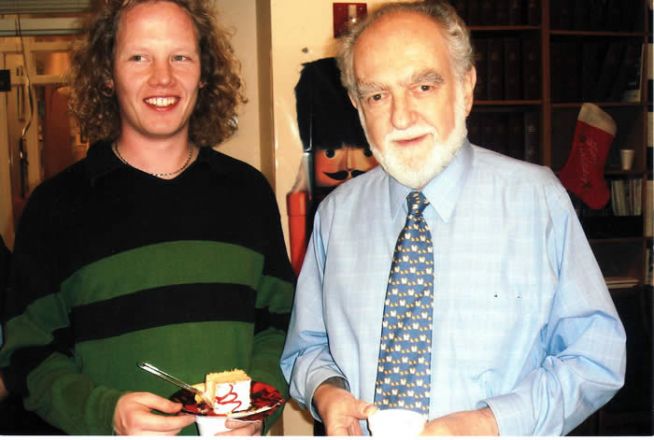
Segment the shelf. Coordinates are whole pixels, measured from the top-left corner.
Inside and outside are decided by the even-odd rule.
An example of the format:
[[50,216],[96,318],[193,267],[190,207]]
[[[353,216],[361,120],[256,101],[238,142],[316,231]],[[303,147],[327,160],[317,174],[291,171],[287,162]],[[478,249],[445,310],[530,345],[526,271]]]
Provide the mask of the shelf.
[[476,100],[475,103],[476,106],[486,106],[490,107],[495,106],[509,107],[522,106],[538,106],[542,105],[542,100]]
[[594,245],[616,244],[635,245],[640,245],[647,237],[638,236],[636,237],[623,237],[601,238],[589,238],[589,242]]
[[603,172],[605,176],[611,178],[642,178],[645,173],[647,173],[647,170],[641,169],[633,169],[628,171],[619,169],[607,169]]
[[642,38],[647,36],[647,34],[643,32],[615,31],[594,31],[572,30],[550,30],[549,32],[551,36],[563,36],[580,37],[603,38],[616,38],[621,37]]
[[499,32],[510,31],[514,32],[531,31],[541,31],[541,26],[525,25],[517,25],[491,26],[479,25],[477,26],[470,26],[469,29],[472,32]]
[[639,279],[632,277],[624,277],[616,276],[614,277],[606,277],[605,282],[608,288],[612,290],[616,290],[629,289],[639,286]]
[[[644,104],[640,102],[600,102],[588,101],[595,103],[601,107],[606,108],[621,108],[619,107],[628,108],[638,108],[643,106]],[[551,102],[552,109],[561,109],[580,108],[584,102]]]

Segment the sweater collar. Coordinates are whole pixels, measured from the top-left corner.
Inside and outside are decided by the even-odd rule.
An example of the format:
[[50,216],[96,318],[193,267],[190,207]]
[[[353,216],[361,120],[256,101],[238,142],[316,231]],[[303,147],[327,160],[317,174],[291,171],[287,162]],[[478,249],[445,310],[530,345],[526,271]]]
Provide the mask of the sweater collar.
[[[87,175],[93,186],[98,180],[126,166],[116,156],[111,149],[112,141],[106,140],[102,140],[91,145],[87,153],[86,159],[87,167]],[[210,147],[200,147],[198,157],[194,163],[206,163],[216,173],[221,174],[225,172],[224,165],[220,159],[220,155],[212,154]]]

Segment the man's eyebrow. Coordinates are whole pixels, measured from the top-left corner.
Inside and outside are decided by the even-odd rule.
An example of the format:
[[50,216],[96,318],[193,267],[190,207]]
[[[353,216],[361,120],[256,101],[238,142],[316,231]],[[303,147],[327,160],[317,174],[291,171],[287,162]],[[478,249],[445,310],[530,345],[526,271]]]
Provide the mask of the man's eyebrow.
[[372,82],[358,82],[356,88],[357,92],[360,97],[368,94],[377,92],[385,90],[385,86],[380,83]]
[[410,77],[410,84],[414,84],[426,82],[428,83],[443,84],[445,81],[442,75],[434,70],[429,69],[424,71],[416,73]]

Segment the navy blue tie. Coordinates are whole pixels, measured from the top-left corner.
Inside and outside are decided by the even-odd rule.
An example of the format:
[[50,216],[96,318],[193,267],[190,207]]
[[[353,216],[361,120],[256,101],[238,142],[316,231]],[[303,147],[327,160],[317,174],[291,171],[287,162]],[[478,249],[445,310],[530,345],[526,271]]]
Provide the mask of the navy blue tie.
[[430,230],[423,217],[423,211],[429,202],[421,192],[413,191],[407,197],[408,213],[405,225],[398,238],[391,267],[385,301],[375,392],[375,403],[380,409],[395,408],[408,409],[428,415],[430,394],[432,325],[433,311],[433,251]]

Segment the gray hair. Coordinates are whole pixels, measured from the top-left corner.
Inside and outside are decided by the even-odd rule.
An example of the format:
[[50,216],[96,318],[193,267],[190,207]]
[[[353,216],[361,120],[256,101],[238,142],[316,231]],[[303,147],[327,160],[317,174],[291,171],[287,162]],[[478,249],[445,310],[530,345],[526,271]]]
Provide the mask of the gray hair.
[[382,17],[396,13],[409,12],[421,14],[432,20],[443,29],[452,61],[455,76],[460,82],[464,76],[474,65],[474,57],[469,32],[464,22],[457,14],[455,10],[447,1],[434,0],[429,2],[395,3],[386,4],[369,15],[357,25],[342,39],[338,56],[338,62],[341,73],[341,80],[343,84],[353,96],[356,96],[356,80],[353,66],[354,46],[363,32]]

